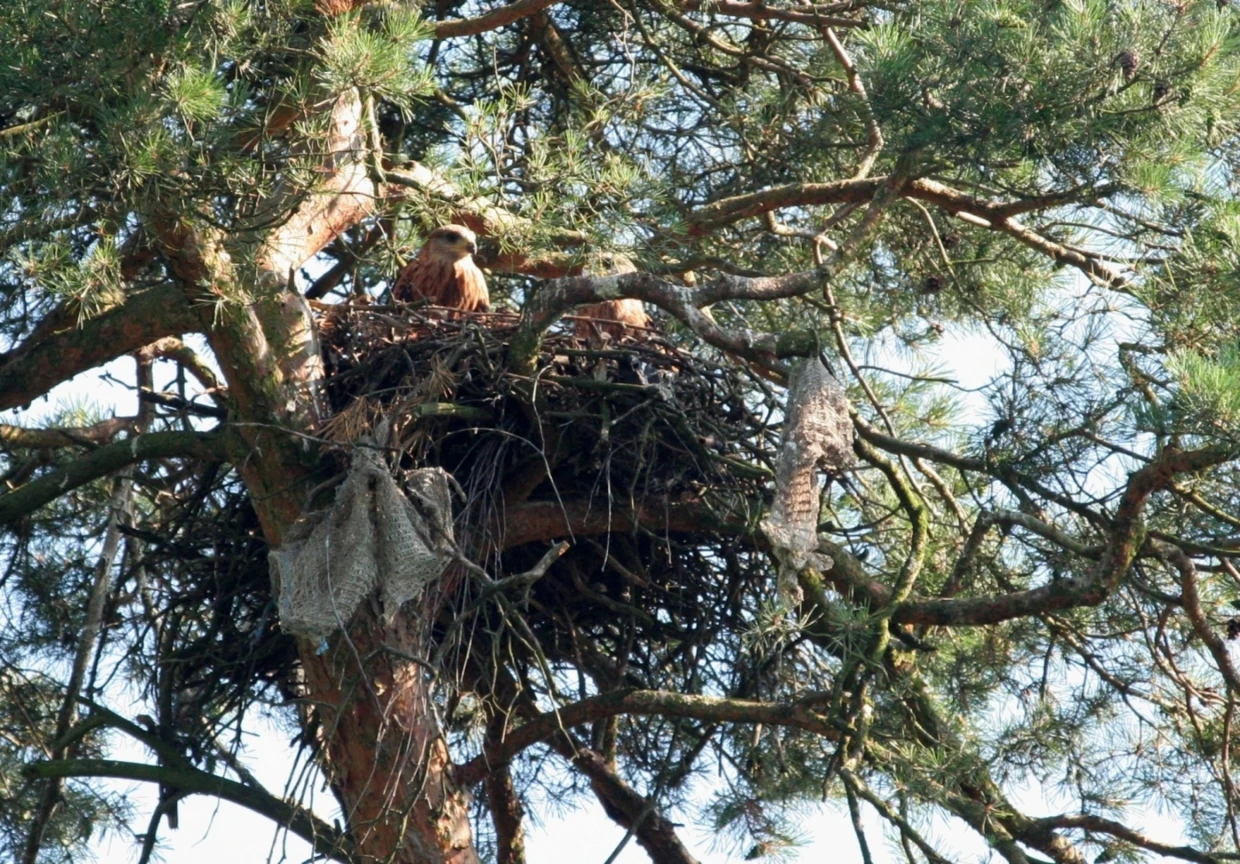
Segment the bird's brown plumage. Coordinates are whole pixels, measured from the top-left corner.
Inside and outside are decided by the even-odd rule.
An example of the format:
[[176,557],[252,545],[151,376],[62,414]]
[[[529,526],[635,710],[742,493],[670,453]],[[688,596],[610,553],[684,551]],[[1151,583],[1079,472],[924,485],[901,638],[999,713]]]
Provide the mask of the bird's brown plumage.
[[583,319],[575,322],[574,333],[578,338],[587,338],[594,333],[605,333],[617,340],[626,334],[640,337],[642,331],[629,328],[649,328],[651,319],[644,309],[641,301],[630,298],[603,302],[582,307],[576,311],[576,315]]
[[475,235],[469,228],[458,225],[446,225],[432,231],[419,251],[399,275],[392,288],[392,296],[396,301],[409,302],[425,299],[432,304],[468,311],[489,311],[489,295],[484,275],[471,258],[477,248]]
[[[577,338],[586,339],[593,335],[606,334],[615,340],[627,335],[642,338],[642,329],[650,327],[651,319],[640,300],[627,298],[606,301],[581,307],[574,313],[578,318],[574,325],[574,334]],[[630,259],[620,254],[608,254],[601,257],[595,269],[602,275],[616,275],[638,272]]]

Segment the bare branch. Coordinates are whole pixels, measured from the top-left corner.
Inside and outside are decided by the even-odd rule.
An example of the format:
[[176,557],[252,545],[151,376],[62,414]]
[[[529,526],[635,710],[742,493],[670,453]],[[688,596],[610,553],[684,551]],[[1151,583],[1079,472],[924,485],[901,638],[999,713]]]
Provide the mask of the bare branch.
[[120,434],[133,429],[137,421],[135,417],[120,417],[106,420],[84,427],[62,427],[39,429],[0,424],[0,447],[7,449],[28,448],[34,449],[79,446],[97,446],[108,442]]
[[312,845],[318,853],[343,862],[354,862],[349,841],[344,834],[297,805],[276,797],[263,790],[196,769],[191,766],[165,767],[139,763],[99,759],[39,761],[26,767],[23,772],[28,778],[106,777],[158,783],[188,794],[201,794],[219,797],[249,809],[288,829]]
[[829,27],[850,28],[865,27],[866,23],[862,19],[841,17],[837,14],[855,7],[853,3],[841,3],[810,5],[795,7],[775,7],[763,2],[739,2],[735,0],[677,0],[674,5],[682,11],[697,11],[705,8],[716,14],[755,20],[781,20],[816,27]]
[[[1108,266],[1100,257],[1066,247],[1047,238],[1016,220],[1015,215],[1078,203],[1113,193],[1114,188],[1078,189],[1005,201],[995,201],[970,195],[928,178],[918,178],[897,184],[898,195],[938,206],[975,225],[1005,234],[1059,262],[1076,267],[1096,282],[1110,288],[1123,288],[1127,280]],[[702,236],[726,225],[781,208],[832,204],[861,203],[871,200],[892,178],[878,177],[822,183],[789,184],[723,199],[704,206],[686,216],[690,236]]]
[[1218,864],[1225,861],[1234,861],[1240,859],[1240,853],[1206,853],[1188,846],[1175,846],[1157,841],[1123,824],[1101,816],[1086,814],[1065,814],[1032,820],[1028,829],[1034,832],[1070,828],[1078,828],[1093,832],[1111,835],[1157,854],[1203,864]]
[[1197,636],[1203,641],[1213,658],[1228,687],[1233,693],[1240,694],[1240,675],[1231,659],[1227,646],[1222,638],[1211,625],[1202,607],[1198,583],[1197,569],[1193,561],[1183,550],[1159,543],[1156,548],[1159,554],[1176,568],[1181,576],[1183,607]]
[[856,170],[854,179],[862,179],[868,175],[884,145],[884,138],[871,106],[868,94],[855,64],[830,25],[824,23],[819,25],[820,31],[828,43],[838,62],[846,73],[850,90],[860,98],[866,107],[866,119],[868,143],[866,152]]
[[[966,599],[910,601],[899,608],[892,618],[898,623],[970,626],[995,623],[1017,617],[1083,606],[1096,606],[1112,594],[1139,554],[1158,554],[1146,538],[1142,518],[1146,503],[1155,492],[1169,488],[1178,474],[1198,471],[1237,458],[1233,447],[1213,446],[1190,451],[1168,448],[1156,459],[1130,476],[1114,516],[1110,521],[1107,540],[1098,553],[1098,561],[1090,574],[1082,578],[1071,577],[1053,581],[1035,589],[990,597]],[[1056,532],[1044,532],[1048,539],[1056,539]]]
[[543,333],[572,307],[625,297],[639,299],[663,308],[680,320],[709,344],[783,374],[787,371],[775,360],[782,354],[780,337],[774,334],[728,330],[719,326],[703,308],[725,300],[770,300],[798,296],[817,290],[836,272],[831,266],[774,277],[746,277],[724,274],[702,286],[692,287],[675,284],[648,273],[634,273],[606,276],[578,276],[553,281],[543,286],[524,307],[521,326],[511,339],[510,363],[517,369],[527,368],[537,354]]
[[214,372],[203,360],[200,356],[179,339],[174,337],[165,337],[139,349],[136,353],[140,358],[147,359],[159,358],[172,360],[180,364],[196,378],[205,391],[212,394],[219,389],[219,383]]
[[201,324],[190,308],[178,286],[168,284],[129,295],[121,305],[85,322],[79,327],[60,331],[33,342],[27,342],[0,360],[0,410],[26,405],[59,384],[82,372],[134,351],[163,337],[200,330]]
[[501,742],[489,744],[484,753],[458,768],[458,779],[464,786],[479,782],[491,765],[503,763],[534,744],[546,741],[575,726],[620,714],[637,715],[657,714],[666,717],[685,717],[714,722],[756,723],[805,729],[830,739],[836,738],[838,733],[826,720],[803,703],[777,703],[693,695],[653,690],[620,689],[585,699],[562,708],[544,713],[508,733]]
[[467,19],[453,19],[437,22],[433,25],[435,38],[449,38],[475,35],[500,28],[556,4],[560,0],[515,0],[513,2],[476,17]]
[[267,206],[272,215],[287,210],[292,214],[268,235],[258,256],[259,266],[271,274],[277,286],[283,286],[289,275],[347,229],[373,212],[379,191],[369,175],[365,157],[368,152],[363,119],[364,104],[357,93],[350,91],[340,95],[330,106],[327,140],[323,145],[324,157],[317,187],[307,191],[290,184],[274,193]]
[[148,459],[179,457],[218,461],[224,457],[219,435],[190,432],[156,432],[138,436],[101,447],[64,466],[0,496],[0,526],[27,515],[63,494],[124,467]]
[[590,779],[592,789],[607,816],[628,832],[625,836],[635,836],[654,864],[699,864],[677,836],[674,824],[655,809],[654,804],[635,790],[617,774],[602,755],[575,742],[562,741],[553,743],[553,748]]
[[[496,834],[497,864],[525,864],[524,808],[514,785],[508,763],[493,767],[485,779],[485,787],[492,820]],[[501,741],[506,730],[507,714],[501,711],[496,713],[488,723],[488,743]]]
[[[53,761],[73,755],[75,739],[70,743],[62,743],[77,717],[78,698],[85,680],[87,666],[94,652],[104,613],[104,606],[109,590],[113,565],[120,546],[122,522],[128,522],[132,481],[127,475],[117,479],[108,510],[108,518],[101,551],[95,565],[94,581],[89,600],[83,628],[79,638],[55,729],[55,741],[50,756]],[[35,813],[32,818],[22,859],[23,864],[36,864],[42,844],[44,833],[62,796],[63,778],[53,777],[46,781]]]

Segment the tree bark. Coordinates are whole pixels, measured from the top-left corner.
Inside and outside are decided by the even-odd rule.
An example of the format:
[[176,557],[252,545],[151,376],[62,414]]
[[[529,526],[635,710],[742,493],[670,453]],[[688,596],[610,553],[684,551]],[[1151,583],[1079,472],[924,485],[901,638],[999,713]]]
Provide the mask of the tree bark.
[[307,693],[324,769],[342,803],[359,860],[389,861],[407,864],[473,864],[478,861],[468,820],[469,794],[454,781],[451,762],[431,697],[429,671],[410,658],[425,656],[427,645],[420,635],[419,612],[399,614],[391,625],[385,625],[370,607],[362,607],[347,634],[334,635],[331,649],[322,653],[304,640],[299,644]]

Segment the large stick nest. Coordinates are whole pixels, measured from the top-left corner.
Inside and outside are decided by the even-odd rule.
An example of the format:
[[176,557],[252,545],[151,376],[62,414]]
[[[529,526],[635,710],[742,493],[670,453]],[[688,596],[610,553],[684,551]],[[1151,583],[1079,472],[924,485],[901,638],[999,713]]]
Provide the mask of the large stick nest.
[[[513,313],[466,314],[369,305],[346,305],[330,310],[322,326],[328,397],[333,414],[321,431],[347,454],[349,444],[387,418],[402,468],[441,466],[457,479],[465,494],[455,516],[456,534],[467,554],[498,578],[528,569],[546,552],[548,536],[524,543],[533,504],[544,514],[570,513],[578,525],[588,511],[593,526],[576,537],[563,514],[558,536],[574,546],[534,587],[526,617],[548,655],[570,651],[565,632],[612,641],[622,629],[630,645],[690,644],[729,626],[720,617],[739,616],[743,597],[770,596],[768,562],[737,536],[756,521],[755,503],[769,496],[778,439],[770,424],[781,403],[767,383],[747,367],[680,350],[650,331],[612,340],[548,333],[534,375],[515,375],[506,366],[507,343],[519,323]],[[655,529],[633,525],[632,512],[665,513],[676,507],[693,509],[701,518]]]

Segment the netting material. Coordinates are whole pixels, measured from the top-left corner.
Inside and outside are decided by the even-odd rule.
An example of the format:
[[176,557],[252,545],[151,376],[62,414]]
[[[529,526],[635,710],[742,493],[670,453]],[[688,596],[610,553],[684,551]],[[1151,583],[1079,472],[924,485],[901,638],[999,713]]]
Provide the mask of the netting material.
[[346,626],[358,606],[377,586],[380,590],[384,617],[389,623],[401,606],[441,574],[451,558],[452,526],[448,475],[442,468],[426,468],[406,473],[404,494],[374,447],[359,447],[354,451],[351,467],[331,507],[305,516],[291,527],[281,547],[269,552],[269,564],[277,591],[280,622],[286,632],[315,641]]
[[782,445],[776,465],[776,487],[770,511],[760,525],[780,560],[779,591],[781,603],[793,607],[801,601],[801,591],[797,583],[797,572],[808,565],[822,570],[831,566],[831,560],[818,552],[817,528],[820,514],[820,492],[816,472],[820,466],[829,471],[839,471],[853,464],[853,430],[847,398],[842,388],[818,358],[809,358],[795,366],[790,376],[785,412]]

